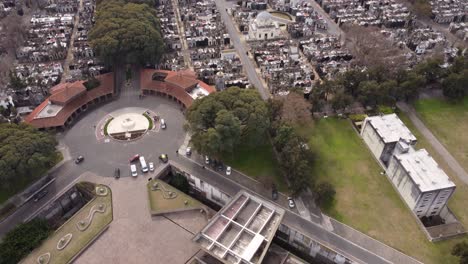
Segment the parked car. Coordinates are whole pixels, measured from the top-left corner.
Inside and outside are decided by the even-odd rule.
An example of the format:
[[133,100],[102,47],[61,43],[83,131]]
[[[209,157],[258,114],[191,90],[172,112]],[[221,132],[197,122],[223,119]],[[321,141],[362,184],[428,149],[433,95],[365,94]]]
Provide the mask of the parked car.
[[35,201],[33,202],[37,202],[41,199],[47,195],[48,191],[47,190],[43,190],[41,191],[35,195],[33,200]]
[[114,176],[116,179],[120,178],[120,169],[118,168],[116,168],[114,172]]
[[231,175],[231,168],[229,165],[226,169],[226,175],[229,175],[227,176]]
[[210,162],[210,160],[208,156],[205,156],[205,164],[209,164]]
[[139,154],[135,154],[132,158],[129,159],[130,164],[131,163],[139,160],[140,156]]
[[278,198],[278,191],[275,185],[273,183],[272,188],[272,198],[273,200],[277,200]]
[[288,198],[288,202],[289,208],[293,209],[294,207],[295,209],[295,203],[292,197],[288,197],[287,200]]
[[162,129],[166,129],[166,123],[164,119],[160,119],[160,125]]
[[84,157],[82,155],[78,156],[75,160],[75,163],[78,164],[82,162],[83,160],[84,162]]
[[131,175],[132,177],[136,177],[138,176],[137,169],[135,164],[131,164],[130,167]]
[[162,154],[159,156],[159,160],[164,163],[167,163],[168,162],[168,158],[167,154]]
[[191,148],[192,147],[187,147],[186,150],[186,154],[187,156],[191,156],[192,153]]
[[149,162],[149,169],[152,173],[154,170],[154,163],[153,162]]

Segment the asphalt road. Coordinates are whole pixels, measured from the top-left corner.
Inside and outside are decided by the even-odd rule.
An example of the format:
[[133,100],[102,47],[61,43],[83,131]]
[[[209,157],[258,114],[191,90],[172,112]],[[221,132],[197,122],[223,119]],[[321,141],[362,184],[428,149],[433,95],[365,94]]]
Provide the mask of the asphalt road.
[[229,3],[224,0],[216,0],[215,2],[220,13],[222,18],[235,49],[236,49],[251,85],[252,85],[257,89],[261,96],[265,100],[271,97],[267,87],[263,83],[258,76],[253,63],[250,59],[247,54],[248,49],[246,48],[245,43],[242,42],[236,29],[233,21],[225,9],[232,5],[232,3]]

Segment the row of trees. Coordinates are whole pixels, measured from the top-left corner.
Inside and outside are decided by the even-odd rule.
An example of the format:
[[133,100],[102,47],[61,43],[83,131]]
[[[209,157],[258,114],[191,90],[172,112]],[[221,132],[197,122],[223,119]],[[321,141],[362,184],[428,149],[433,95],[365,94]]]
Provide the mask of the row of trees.
[[424,87],[441,88],[446,96],[451,99],[458,99],[468,94],[468,89],[466,84],[468,79],[468,58],[461,56],[456,58],[451,66],[447,68],[442,68],[443,60],[439,58],[431,58],[409,70],[402,68],[390,70],[382,66],[360,69],[358,68],[350,70],[338,76],[333,80],[327,80],[318,85],[317,89],[313,89],[312,100],[316,110],[321,108],[326,103],[330,103],[335,110],[341,110],[349,106],[356,101],[361,103],[366,106],[374,107],[378,105],[393,105],[399,100],[411,101],[417,98]]
[[154,64],[160,59],[164,51],[164,43],[160,31],[160,27],[155,10],[152,5],[154,1],[142,1],[128,2],[121,0],[103,0],[97,5],[96,22],[90,32],[89,37],[90,43],[96,53],[101,60],[108,65],[121,64]]
[[16,189],[25,183],[30,182],[43,173],[57,162],[57,157],[56,148],[57,143],[55,138],[51,135],[47,133],[39,131],[31,126],[22,123],[20,124],[0,124],[0,141],[2,144],[0,147],[0,179],[1,183],[0,191],[7,191],[11,192],[11,189]]
[[299,135],[296,131],[295,127],[312,123],[311,108],[310,103],[306,101],[302,95],[293,91],[285,97],[280,97],[268,101],[269,110],[270,126],[269,133],[273,143],[281,169],[288,179],[292,193],[297,194],[309,187],[313,190],[317,204],[321,206],[326,204],[333,200],[335,193],[333,186],[326,182],[316,183],[314,178],[311,174],[315,159],[315,155],[307,143],[307,139]]
[[14,229],[7,233],[0,244],[0,264],[6,264],[17,263],[31,252],[37,247],[49,236],[52,231],[51,227],[48,225],[47,221],[40,219],[34,219],[32,221],[18,225]]
[[295,126],[312,123],[311,110],[311,104],[300,94],[292,92],[287,96],[270,100],[266,102],[262,100],[256,90],[233,87],[221,92],[211,94],[194,102],[187,112],[187,120],[186,129],[193,133],[191,142],[196,151],[218,160],[227,154],[233,153],[242,144],[258,145],[270,140],[273,144],[280,167],[290,183],[291,193],[297,194],[309,186],[320,194],[316,199],[320,202],[326,202],[333,198],[334,192],[333,187],[328,184],[315,184],[313,177],[310,175],[315,158],[314,154],[306,144],[307,140],[296,133]]

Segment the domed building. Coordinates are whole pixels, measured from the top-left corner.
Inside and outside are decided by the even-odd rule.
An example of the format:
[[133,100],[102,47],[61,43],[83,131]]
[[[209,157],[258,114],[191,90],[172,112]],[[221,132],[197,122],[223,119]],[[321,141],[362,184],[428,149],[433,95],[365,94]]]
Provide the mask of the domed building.
[[279,38],[281,33],[281,30],[278,23],[274,21],[270,13],[266,11],[261,11],[256,17],[256,18],[251,21],[249,27],[249,40],[267,40]]

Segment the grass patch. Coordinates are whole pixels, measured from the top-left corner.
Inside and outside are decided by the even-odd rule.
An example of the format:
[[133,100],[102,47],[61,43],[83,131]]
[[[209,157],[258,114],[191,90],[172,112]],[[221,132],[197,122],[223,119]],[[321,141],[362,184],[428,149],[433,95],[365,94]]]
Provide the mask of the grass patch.
[[[150,208],[151,214],[156,215],[173,212],[183,211],[186,210],[201,209],[205,207],[203,204],[187,195],[181,191],[166,183],[160,180],[153,180],[147,183],[147,188]],[[152,191],[152,187],[154,183],[158,183],[158,187],[165,190],[176,193],[176,197],[172,199],[166,199],[163,195],[163,190]],[[168,194],[166,191],[166,198]]]
[[148,119],[149,125],[148,130],[151,130],[153,127],[153,120],[148,114],[144,113],[142,114]]
[[[97,196],[87,204],[63,225],[52,234],[39,248],[35,250],[22,261],[22,263],[37,263],[37,258],[43,254],[50,252],[51,256],[51,260],[50,263],[67,263],[87,245],[108,225],[112,222],[113,218],[112,201],[112,196],[109,188],[107,187],[109,191],[108,196]],[[90,210],[94,205],[102,203],[106,204],[106,211],[103,213],[96,213],[90,226],[83,232],[77,229],[76,224],[87,217]],[[57,245],[58,241],[70,232],[73,236],[69,244],[62,250],[57,250]]]
[[107,132],[108,126],[110,123],[114,118],[112,117],[110,118],[106,121],[106,122],[104,126],[104,135],[107,136],[108,136],[108,130]]
[[386,176],[379,174],[382,170],[362,140],[354,130],[349,120],[328,118],[316,121],[314,126],[302,127],[297,130],[309,139],[309,145],[317,154],[318,160],[311,173],[311,177],[317,177],[319,181],[328,181],[334,185],[336,190],[335,202],[324,210],[327,214],[346,224],[415,258],[426,263],[456,263],[457,259],[450,255],[451,248],[458,239],[436,243],[429,242],[418,226],[416,220],[392,186]]
[[447,148],[454,157],[467,172],[468,170],[468,137],[467,133],[468,129],[468,96],[461,101],[462,102],[455,103],[443,100],[435,99],[425,99],[417,101],[414,106],[422,120],[425,124]]
[[264,144],[256,146],[245,144],[238,147],[233,154],[223,156],[223,160],[227,164],[249,176],[258,180],[265,178],[271,178],[277,187],[279,191],[284,192],[288,190],[286,182],[282,174],[273,151],[273,146],[268,142]]

